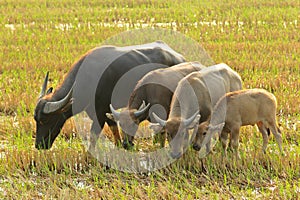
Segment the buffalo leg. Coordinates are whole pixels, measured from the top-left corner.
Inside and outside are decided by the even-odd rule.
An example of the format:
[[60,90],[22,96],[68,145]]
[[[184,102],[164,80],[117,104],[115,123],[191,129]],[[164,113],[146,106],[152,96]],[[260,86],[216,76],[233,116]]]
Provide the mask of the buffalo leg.
[[159,142],[160,143],[160,147],[162,148],[165,147],[166,136],[167,136],[166,132],[163,130],[160,132],[155,134],[153,138],[153,143],[155,144]]
[[274,123],[271,123],[269,128],[270,128],[271,131],[275,137],[277,143],[281,152],[282,153],[283,153],[282,144],[282,137],[280,131],[280,129],[276,126],[276,122],[272,122]]
[[96,144],[97,141],[99,136],[102,129],[101,126],[102,128],[104,124],[104,122],[102,126],[99,124],[97,120],[95,121],[93,121],[90,134],[90,142],[89,151],[94,152]]
[[225,156],[226,158],[227,154],[228,140],[228,137],[229,133],[223,129],[221,133],[220,139],[222,144],[223,150],[223,156]]
[[238,151],[239,145],[239,127],[234,127],[231,132],[230,145],[232,149],[235,153],[236,158],[240,159],[240,156]]
[[262,149],[264,153],[266,153],[266,149],[268,144],[268,133],[267,128],[262,124],[264,123],[261,122],[257,123],[258,128],[261,133],[262,133],[263,141],[263,147]]
[[220,138],[222,145],[225,155],[226,155],[228,143],[228,134],[230,133],[223,131],[225,130],[222,130]]
[[160,147],[163,148],[165,147],[165,143],[167,134],[166,131],[163,130],[160,134],[161,134],[160,139]]

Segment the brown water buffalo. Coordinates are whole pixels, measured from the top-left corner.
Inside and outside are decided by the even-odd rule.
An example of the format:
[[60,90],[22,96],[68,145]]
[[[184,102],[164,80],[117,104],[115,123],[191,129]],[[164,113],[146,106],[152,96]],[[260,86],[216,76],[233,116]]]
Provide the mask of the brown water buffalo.
[[[166,118],[169,113],[170,105],[173,93],[179,81],[187,75],[193,72],[203,70],[201,69],[206,68],[201,64],[197,62],[189,62],[183,63],[167,68],[154,70],[148,73],[138,82],[135,88],[130,97],[127,107],[120,112],[118,112],[111,104],[111,109],[112,115],[108,114],[112,118],[118,122],[124,133],[123,147],[127,149],[129,147],[133,145],[133,140],[140,122],[146,119],[150,121],[154,121],[148,115],[150,106],[154,106],[153,109],[157,108],[156,111],[161,118]],[[165,141],[165,135],[163,130],[162,134],[161,145],[163,148]],[[142,104],[143,101],[147,102],[147,106]],[[142,108],[143,112],[140,112]],[[142,107],[139,109],[140,105]]]
[[[138,80],[147,73],[158,68],[164,68],[184,62],[183,56],[174,51],[166,44],[161,41],[142,45],[121,47],[109,46],[104,46],[97,48],[91,50],[84,55],[75,63],[58,89],[53,92],[51,87],[47,92],[48,72],[42,86],[42,90],[37,103],[34,114],[34,118],[36,122],[36,139],[35,146],[39,149],[49,149],[58,135],[66,120],[76,114],[85,111],[93,122],[91,129],[91,146],[94,146],[98,136],[102,129],[106,121],[114,133],[116,143],[120,139],[117,127],[115,122],[107,118],[105,114],[110,111],[109,105],[111,101],[111,97],[116,84],[122,76],[131,70],[139,67],[131,81],[135,78]],[[123,102],[120,98],[118,106],[125,106],[127,102]]]
[[[282,152],[282,139],[280,130],[276,124],[276,109],[277,105],[275,96],[263,89],[249,89],[245,90],[241,90],[228,93],[221,98],[215,106],[211,116],[211,120],[204,122],[199,125],[197,135],[195,141],[196,150],[200,150],[203,144],[204,137],[209,137],[216,131],[221,134],[220,138],[226,154],[228,134],[230,133],[230,146],[235,150],[237,158],[239,156],[238,152],[239,140],[239,130],[241,126],[252,125],[256,124],[263,137],[263,152],[266,152],[266,147],[267,149],[269,130],[273,133],[277,142],[281,152]],[[225,112],[226,114],[225,120],[218,117],[220,112]]]
[[211,66],[204,69],[199,72],[193,72],[181,80],[178,84],[173,96],[170,108],[170,113],[168,119],[164,120],[160,118],[154,113],[152,114],[158,123],[154,123],[150,124],[150,128],[157,130],[165,127],[167,134],[169,143],[171,150],[171,155],[173,158],[177,158],[181,156],[187,147],[189,139],[188,129],[194,129],[199,122],[206,121],[210,115],[213,107],[221,96],[222,97],[226,92],[240,90],[242,87],[242,82],[240,76],[226,64],[220,64]]

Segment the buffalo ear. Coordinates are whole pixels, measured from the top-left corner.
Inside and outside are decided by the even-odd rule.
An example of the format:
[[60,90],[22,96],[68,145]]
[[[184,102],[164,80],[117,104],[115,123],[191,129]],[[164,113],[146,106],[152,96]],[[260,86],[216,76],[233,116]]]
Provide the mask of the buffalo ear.
[[146,105],[145,101],[143,100],[141,105],[140,106],[138,110],[142,110]]
[[225,124],[225,122],[221,123],[220,123],[216,125],[209,125],[208,129],[210,129],[214,132],[218,131],[216,132],[221,132]]
[[196,128],[195,127],[197,124],[198,126],[199,121],[201,117],[201,116],[199,113],[187,128],[190,129]]
[[53,89],[53,87],[51,87],[47,90],[46,94],[48,94],[52,93]]
[[66,112],[70,107],[73,103],[74,102],[74,98],[71,98],[67,104],[61,109],[61,112]]
[[106,117],[111,120],[114,121],[115,121],[114,117],[112,113],[106,113]]
[[163,126],[162,126],[158,123],[149,123],[148,127],[154,131],[155,133],[160,132],[163,128]]

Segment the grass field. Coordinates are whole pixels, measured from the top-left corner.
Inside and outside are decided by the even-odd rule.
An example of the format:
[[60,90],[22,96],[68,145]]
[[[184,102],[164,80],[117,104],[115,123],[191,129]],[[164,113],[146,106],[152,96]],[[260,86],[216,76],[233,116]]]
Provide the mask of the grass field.
[[[104,199],[284,199],[300,199],[300,34],[300,2],[296,0],[283,1],[279,0],[266,1],[262,0],[250,1],[217,1],[125,0],[77,1],[65,0],[61,1],[25,0],[1,0],[0,5],[0,170],[0,199]],[[47,71],[50,71],[50,85],[56,87],[75,61],[88,50],[99,45],[109,38],[119,33],[144,26],[159,27],[175,30],[189,37],[204,47],[216,63],[224,62],[240,73],[246,88],[260,87],[274,93],[278,101],[278,121],[283,134],[283,140],[285,155],[281,157],[272,136],[266,155],[261,153],[262,137],[254,127],[243,127],[240,139],[241,160],[234,161],[231,157],[223,159],[218,144],[215,154],[208,156],[202,163],[193,150],[189,150],[184,157],[165,168],[148,174],[131,174],[109,169],[89,157],[77,136],[73,120],[68,121],[50,151],[37,151],[34,147],[35,123],[33,119],[33,112],[43,79]]]

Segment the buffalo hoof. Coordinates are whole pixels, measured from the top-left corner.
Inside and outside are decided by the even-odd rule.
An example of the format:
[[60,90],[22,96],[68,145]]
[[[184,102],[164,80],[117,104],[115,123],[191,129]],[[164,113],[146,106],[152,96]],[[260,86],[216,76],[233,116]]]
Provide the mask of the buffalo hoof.
[[123,148],[128,150],[132,148],[134,145],[132,141],[124,141],[123,144]]
[[199,145],[194,144],[193,147],[194,150],[199,151],[200,149]]

